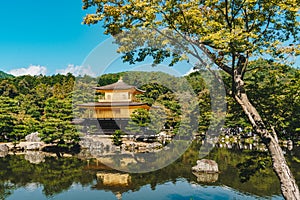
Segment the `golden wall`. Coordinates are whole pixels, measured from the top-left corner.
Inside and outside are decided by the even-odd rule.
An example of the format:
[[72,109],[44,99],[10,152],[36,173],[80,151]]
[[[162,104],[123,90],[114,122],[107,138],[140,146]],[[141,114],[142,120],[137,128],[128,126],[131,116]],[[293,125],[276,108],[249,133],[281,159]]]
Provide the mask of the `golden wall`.
[[94,118],[102,119],[121,118],[130,118],[130,116],[136,109],[140,108],[149,109],[147,105],[140,105],[142,106],[118,107],[99,107],[94,109],[96,110],[92,110],[92,112],[91,116]]

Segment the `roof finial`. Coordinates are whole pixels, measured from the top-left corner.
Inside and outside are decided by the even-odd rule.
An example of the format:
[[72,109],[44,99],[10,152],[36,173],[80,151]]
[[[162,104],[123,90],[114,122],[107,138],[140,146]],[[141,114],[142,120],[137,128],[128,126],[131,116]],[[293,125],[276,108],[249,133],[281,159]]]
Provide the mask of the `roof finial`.
[[122,194],[119,192],[117,192],[116,195],[117,199],[120,200],[122,199]]
[[123,82],[123,77],[121,75],[118,81],[119,82]]

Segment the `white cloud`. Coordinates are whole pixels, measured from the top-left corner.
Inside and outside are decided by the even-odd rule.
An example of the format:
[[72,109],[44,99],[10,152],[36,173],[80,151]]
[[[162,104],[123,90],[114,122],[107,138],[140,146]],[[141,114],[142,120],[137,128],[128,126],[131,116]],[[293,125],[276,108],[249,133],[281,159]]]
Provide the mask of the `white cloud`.
[[56,74],[57,73],[65,75],[68,73],[70,73],[74,75],[75,76],[79,76],[79,75],[83,76],[84,75],[88,75],[94,77],[97,75],[92,71],[91,67],[77,66],[71,64],[69,65],[68,65],[66,69],[60,69],[56,70]]
[[39,74],[45,75],[47,71],[47,68],[43,66],[37,65],[31,65],[27,68],[23,68],[15,69],[10,70],[8,73],[13,75],[15,76],[30,75],[34,76],[35,75],[41,75]]
[[186,76],[194,72],[199,71],[199,69],[197,69],[191,68],[187,73],[186,71],[186,74],[183,75]]

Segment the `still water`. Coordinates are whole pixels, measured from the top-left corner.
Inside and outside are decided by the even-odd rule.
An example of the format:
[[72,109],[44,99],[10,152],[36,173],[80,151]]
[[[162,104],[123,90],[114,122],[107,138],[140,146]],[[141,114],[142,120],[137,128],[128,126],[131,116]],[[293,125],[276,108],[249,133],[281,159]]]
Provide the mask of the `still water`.
[[[218,163],[220,172],[216,177],[206,176],[197,176],[191,172],[191,167],[195,164],[198,157],[197,149],[200,147],[194,142],[182,157],[172,164],[162,169],[153,172],[140,174],[119,172],[100,163],[94,159],[86,160],[76,156],[60,158],[53,156],[40,157],[36,154],[30,159],[28,155],[9,155],[0,159],[0,199],[16,200],[53,199],[73,200],[86,199],[108,200],[115,199],[135,200],[142,199],[168,200],[233,199],[283,199],[280,193],[279,181],[272,170],[270,160],[266,153],[259,153],[251,151],[230,150],[222,148],[215,148],[206,158],[215,160]],[[299,149],[295,148],[292,152],[287,152],[287,159],[299,185],[300,177]]]
[[[136,200],[140,199],[151,200],[155,199],[158,200],[195,200],[218,199],[222,200],[225,199],[259,199],[259,197],[254,195],[242,193],[231,188],[224,186],[208,186],[191,183],[183,179],[179,179],[174,182],[167,182],[163,184],[159,185],[153,190],[150,185],[146,185],[142,187],[139,191],[130,191],[122,194],[122,199],[126,200]],[[6,199],[22,199],[26,200],[39,199],[84,199],[97,200],[101,199],[106,200],[118,199],[118,194],[119,193],[115,194],[110,191],[100,190],[93,190],[88,186],[83,186],[79,184],[73,184],[68,190],[56,195],[47,197],[43,193],[43,188],[35,185],[30,185],[18,189],[9,197]],[[278,196],[274,196],[267,199],[283,199],[282,197]]]

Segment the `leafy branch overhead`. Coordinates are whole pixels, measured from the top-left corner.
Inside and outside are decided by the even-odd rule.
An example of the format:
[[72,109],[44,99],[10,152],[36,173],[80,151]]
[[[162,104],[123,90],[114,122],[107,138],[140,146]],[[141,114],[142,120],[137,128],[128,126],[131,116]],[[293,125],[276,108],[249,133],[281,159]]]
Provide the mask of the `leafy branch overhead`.
[[276,0],[270,1],[264,0],[260,1],[248,0],[211,0],[207,1],[197,0],[171,0],[167,1],[151,0],[131,0],[127,1],[119,0],[83,0],[83,8],[96,7],[96,13],[88,14],[84,19],[84,24],[94,24],[101,21],[105,29],[105,33],[113,36],[120,47],[119,52],[124,53],[124,61],[132,63],[143,60],[148,56],[152,57],[155,65],[162,62],[167,58],[172,57],[171,65],[184,59],[194,62],[195,67],[205,67],[212,72],[211,66],[217,66],[231,77],[230,88],[231,95],[240,106],[250,122],[255,132],[261,137],[271,154],[274,170],[281,181],[281,189],[283,196],[287,199],[297,199],[300,195],[299,189],[292,174],[286,162],[282,151],[278,143],[275,129],[269,130],[265,119],[248,98],[244,77],[249,67],[249,63],[261,56],[282,62],[291,61],[300,54],[300,45],[299,0]]
[[84,19],[84,24],[94,24],[102,21],[105,28],[105,33],[114,36],[120,46],[119,51],[125,53],[124,60],[132,63],[138,61],[144,60],[146,56],[153,56],[155,64],[162,62],[164,58],[171,57],[173,58],[171,65],[183,59],[187,59],[186,53],[190,54],[201,59],[201,52],[204,52],[211,56],[212,61],[230,74],[232,68],[236,67],[241,56],[247,59],[251,56],[268,55],[278,58],[287,58],[288,55],[297,55],[300,53],[299,34],[299,23],[297,20],[299,7],[299,3],[295,0],[279,1],[281,0],[269,1],[236,0],[210,1],[178,1],[174,0],[168,1],[147,1],[137,0],[133,1],[113,0],[83,0],[83,8],[87,9],[94,6],[97,8],[95,13],[86,15]]

